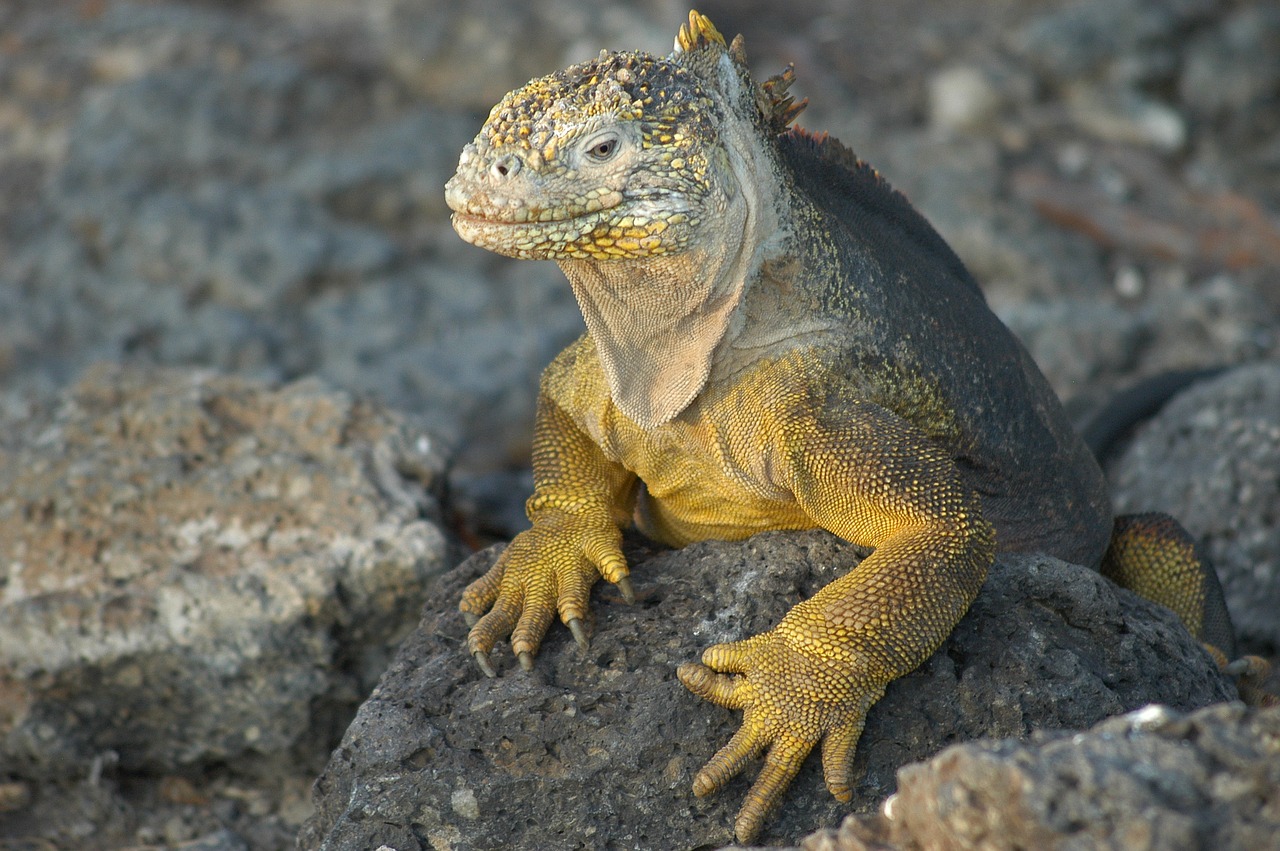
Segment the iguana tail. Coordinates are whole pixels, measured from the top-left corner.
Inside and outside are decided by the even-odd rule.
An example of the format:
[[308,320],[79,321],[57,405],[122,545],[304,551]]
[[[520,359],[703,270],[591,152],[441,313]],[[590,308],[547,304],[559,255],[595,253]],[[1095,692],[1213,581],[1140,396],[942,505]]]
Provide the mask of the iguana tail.
[[1080,431],[1086,445],[1100,464],[1104,463],[1138,424],[1152,417],[1173,397],[1192,384],[1218,376],[1231,367],[1225,366],[1210,367],[1166,372],[1140,381],[1115,395],[1102,409],[1094,414],[1082,427]]
[[1235,635],[1219,580],[1211,564],[1202,554],[1194,539],[1174,518],[1163,513],[1122,515],[1115,520],[1111,542],[1101,565],[1101,572],[1116,583],[1172,610],[1194,636],[1202,642],[1224,671],[1236,677],[1240,696],[1248,704],[1261,706],[1280,705],[1280,697],[1266,689],[1271,667],[1266,661],[1256,656],[1239,657]]
[[1218,577],[1190,534],[1173,517],[1158,513],[1124,515],[1116,518],[1110,545],[1101,565],[1101,572],[1116,583],[1172,610],[1198,639],[1214,646],[1229,658],[1235,658],[1237,650],[1235,637]]

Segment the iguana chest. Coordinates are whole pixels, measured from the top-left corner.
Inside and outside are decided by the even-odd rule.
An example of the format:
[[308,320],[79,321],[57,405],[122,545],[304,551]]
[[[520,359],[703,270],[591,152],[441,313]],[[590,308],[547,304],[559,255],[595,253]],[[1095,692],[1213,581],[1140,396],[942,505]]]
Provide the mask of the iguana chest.
[[[589,346],[576,357],[556,359],[544,377],[543,390],[590,436],[607,458],[635,474],[640,482],[635,511],[636,527],[654,539],[676,546],[707,539],[739,540],[765,530],[811,528],[816,524],[800,509],[782,481],[775,412],[764,398],[753,398],[751,380],[737,383],[731,392],[699,401],[671,422],[643,430],[616,408]],[[583,341],[570,348],[583,348]]]

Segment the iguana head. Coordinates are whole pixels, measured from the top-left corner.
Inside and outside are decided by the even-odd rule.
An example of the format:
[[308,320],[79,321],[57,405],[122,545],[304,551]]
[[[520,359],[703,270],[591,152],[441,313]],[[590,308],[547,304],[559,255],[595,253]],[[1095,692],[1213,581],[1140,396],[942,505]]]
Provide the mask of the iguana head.
[[601,52],[600,57],[533,81],[505,96],[493,109],[478,136],[463,150],[457,172],[445,188],[455,228],[464,239],[495,252],[525,259],[587,259],[642,258],[679,251],[696,240],[706,217],[739,191],[725,128],[781,129],[803,108],[784,95],[792,76],[789,71],[758,88],[748,76],[740,38],[731,48],[706,17],[691,11],[689,25],[681,28],[673,54],[664,58],[641,52]]
[[740,36],[729,46],[707,18],[693,11],[667,58],[640,52],[603,52],[595,59],[533,81],[505,96],[461,155],[457,172],[445,187],[455,229],[466,241],[510,257],[557,260],[569,279],[600,358],[614,403],[643,428],[665,423],[689,405],[708,380],[717,346],[726,338],[736,306],[787,228],[774,140],[803,106],[785,95],[794,75],[789,70],[761,85],[751,80]]

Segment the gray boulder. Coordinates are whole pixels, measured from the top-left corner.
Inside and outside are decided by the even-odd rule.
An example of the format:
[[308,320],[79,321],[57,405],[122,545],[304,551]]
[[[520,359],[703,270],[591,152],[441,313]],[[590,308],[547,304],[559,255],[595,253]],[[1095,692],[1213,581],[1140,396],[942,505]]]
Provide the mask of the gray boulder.
[[376,681],[422,601],[424,581],[447,565],[450,551],[429,489],[439,482],[445,464],[429,437],[399,416],[308,379],[281,387],[194,371],[134,370],[105,366],[91,371],[57,399],[11,416],[0,431],[0,759],[5,774],[49,782],[80,775],[98,758],[131,772],[160,772],[255,754],[280,754],[308,736],[315,714],[351,705]]
[[1280,362],[1271,361],[1236,368],[1215,379],[1189,387],[1140,428],[1111,471],[1115,501],[1121,511],[1161,510],[1176,516],[1199,541],[1218,572],[1241,643],[1247,651],[1275,657],[1280,653],[1280,536],[1277,506],[1280,502]]
[[1280,832],[1280,770],[1276,742],[1280,740],[1280,706],[1260,711],[1229,703],[1185,714],[1154,706],[1101,723],[1083,735],[1058,732],[1033,735],[1030,743],[1009,740],[968,743],[951,747],[929,761],[905,766],[899,773],[899,792],[873,817],[849,817],[838,830],[819,831],[800,844],[807,851],[884,851],[888,849],[969,849],[1070,848],[1182,851],[1274,848]]
[[[639,601],[628,607],[609,586],[596,589],[592,649],[583,655],[559,625],[552,630],[531,673],[522,673],[507,653],[494,653],[500,677],[486,680],[465,652],[466,627],[455,608],[460,590],[496,558],[496,548],[480,553],[434,583],[420,625],[356,717],[314,788],[316,812],[298,837],[302,849],[356,849],[614,847],[691,848],[725,844],[750,778],[738,778],[725,793],[699,800],[690,791],[693,774],[737,729],[738,715],[702,702],[679,685],[673,670],[710,644],[767,630],[793,605],[857,561],[854,548],[823,532],[764,534],[743,542],[704,542],[678,551],[630,553]],[[854,763],[855,800],[842,806],[825,791],[816,758],[808,762],[762,839],[770,843],[794,841],[816,825],[836,823],[850,811],[871,811],[895,788],[895,770],[955,742],[982,737],[1024,737],[1034,729],[1084,729],[1106,717],[1159,701],[1188,710],[1234,697],[1234,690],[1171,614],[1112,586],[1092,571],[1044,557],[1008,556],[998,560],[977,602],[942,648],[916,671],[894,683],[871,713]]]

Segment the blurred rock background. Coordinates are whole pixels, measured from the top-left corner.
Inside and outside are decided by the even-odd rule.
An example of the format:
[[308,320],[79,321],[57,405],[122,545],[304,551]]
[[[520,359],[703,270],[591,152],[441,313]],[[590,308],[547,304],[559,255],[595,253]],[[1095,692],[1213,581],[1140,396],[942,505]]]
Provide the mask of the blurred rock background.
[[[510,262],[461,243],[450,230],[441,191],[462,147],[503,92],[608,47],[666,52],[688,6],[673,2],[345,0],[6,0],[0,14],[0,847],[285,848],[308,812],[307,787],[416,610],[418,580],[449,565],[458,547],[519,528],[534,390],[541,367],[582,328],[574,302],[554,265]],[[1280,350],[1280,6],[1243,0],[906,0],[898,2],[699,2],[724,33],[743,32],[754,69],[770,74],[791,60],[810,106],[799,123],[840,137],[907,194],[951,242],[1064,397],[1082,412],[1127,382],[1171,368],[1275,359]],[[226,660],[232,647],[280,658],[305,712],[275,727],[229,718],[258,736],[236,739],[214,722],[182,748],[172,719],[139,726],[142,708],[43,715],[114,683],[120,700],[175,670],[222,671],[205,688],[241,684],[235,706],[246,707],[276,673]],[[200,618],[260,597],[216,577],[288,575],[290,560],[317,549],[335,555],[307,568],[288,615],[264,608],[241,643],[195,637],[161,617],[167,563],[208,579],[188,588]],[[312,507],[334,536],[288,543],[277,495]],[[329,471],[354,501],[328,515],[329,491],[288,490],[300,469]],[[138,625],[139,641],[114,655],[85,650],[101,640],[85,619]],[[112,728],[168,736],[137,759],[139,739],[112,738]],[[220,484],[212,504],[184,501],[206,474]],[[155,544],[138,562],[119,561],[130,534]],[[173,511],[156,519],[144,509],[168,498],[157,482],[174,482]],[[353,554],[351,542],[375,539],[397,555]],[[42,636],[82,636],[51,656]]]

